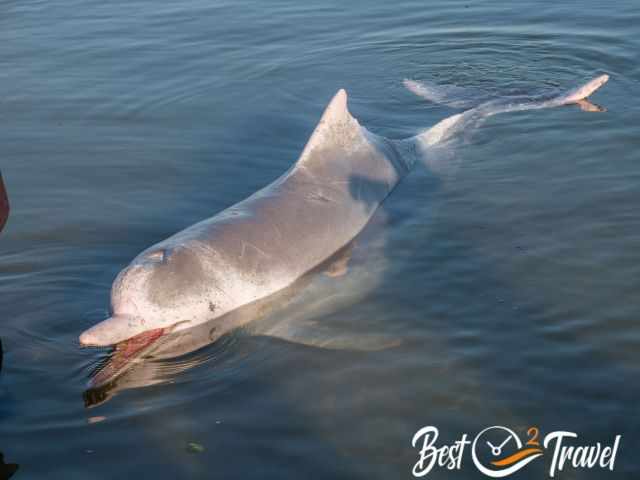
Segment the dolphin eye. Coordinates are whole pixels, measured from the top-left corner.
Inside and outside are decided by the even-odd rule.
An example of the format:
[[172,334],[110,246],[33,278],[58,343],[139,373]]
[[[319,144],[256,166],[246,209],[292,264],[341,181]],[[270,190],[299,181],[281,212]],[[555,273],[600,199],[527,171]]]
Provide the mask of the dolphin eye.
[[210,329],[209,334],[209,339],[211,340],[216,340],[215,333],[218,329],[218,327],[216,326],[214,326]]

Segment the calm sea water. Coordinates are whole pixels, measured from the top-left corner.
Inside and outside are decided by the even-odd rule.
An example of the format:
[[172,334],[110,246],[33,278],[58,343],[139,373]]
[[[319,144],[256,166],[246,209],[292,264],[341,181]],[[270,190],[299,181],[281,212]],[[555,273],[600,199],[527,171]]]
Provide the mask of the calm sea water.
[[[0,3],[0,164],[12,204],[11,218],[0,237],[0,334],[6,352],[0,382],[0,449],[7,463],[19,463],[18,479],[63,478],[409,478],[418,453],[410,446],[413,433],[425,424],[438,426],[443,443],[492,425],[506,425],[523,434],[527,426],[578,432],[581,444],[611,443],[617,433],[623,436],[614,472],[570,470],[561,478],[625,478],[638,473],[640,374],[640,168],[638,127],[640,120],[640,4],[634,0],[615,2],[403,1],[399,2],[259,1],[112,2],[20,0]],[[110,285],[117,273],[142,249],[238,201],[276,178],[296,159],[330,97],[341,87],[348,89],[352,113],[372,131],[394,138],[407,137],[457,111],[413,97],[400,83],[406,77],[453,85],[521,93],[572,86],[598,73],[609,73],[612,80],[592,99],[609,110],[596,115],[571,107],[493,116],[457,148],[444,175],[417,168],[386,201],[348,276],[310,286],[298,307],[325,302],[306,316],[358,334],[375,333],[397,339],[400,346],[376,352],[324,349],[240,333],[193,354],[162,363],[157,384],[120,385],[89,410],[83,397],[88,377],[104,352],[79,348],[77,334],[108,315]],[[461,471],[434,470],[428,478],[481,478],[467,455]],[[531,463],[517,478],[545,478],[549,458]]]

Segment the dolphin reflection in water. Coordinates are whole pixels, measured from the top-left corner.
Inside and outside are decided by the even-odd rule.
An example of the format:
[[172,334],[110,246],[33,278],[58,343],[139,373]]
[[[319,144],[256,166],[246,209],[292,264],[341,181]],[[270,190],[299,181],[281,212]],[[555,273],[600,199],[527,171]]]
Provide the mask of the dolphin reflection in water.
[[[292,286],[346,248],[364,228],[380,205],[416,162],[428,162],[431,153],[450,138],[490,116],[500,113],[577,104],[584,110],[600,110],[585,99],[608,80],[608,75],[602,75],[575,89],[560,95],[491,100],[445,119],[414,137],[400,140],[392,140],[373,134],[359,124],[347,109],[347,93],[341,89],[331,100],[297,162],[278,179],[241,202],[156,244],[139,254],[115,279],[111,294],[111,317],[90,328],[79,336],[82,346],[115,346],[114,355],[92,379],[93,387],[115,379],[154,350],[175,356],[197,349],[254,320],[267,305],[272,308],[277,292],[290,292]],[[428,99],[447,103],[446,95],[434,95],[432,87],[419,82],[405,81],[407,89]]]

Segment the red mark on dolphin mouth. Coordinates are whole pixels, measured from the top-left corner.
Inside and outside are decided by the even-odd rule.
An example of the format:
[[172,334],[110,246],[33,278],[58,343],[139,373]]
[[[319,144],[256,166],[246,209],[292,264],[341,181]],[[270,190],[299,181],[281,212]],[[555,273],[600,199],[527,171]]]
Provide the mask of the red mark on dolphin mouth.
[[89,383],[93,386],[100,385],[113,379],[125,370],[129,362],[134,359],[139,357],[137,355],[158,340],[165,332],[164,327],[143,332],[128,339],[116,344],[113,352],[103,367],[99,369],[91,379]]
[[126,358],[130,358],[131,357],[144,348],[148,346],[164,334],[164,328],[160,328],[143,332],[128,339],[116,344],[115,355],[121,355]]

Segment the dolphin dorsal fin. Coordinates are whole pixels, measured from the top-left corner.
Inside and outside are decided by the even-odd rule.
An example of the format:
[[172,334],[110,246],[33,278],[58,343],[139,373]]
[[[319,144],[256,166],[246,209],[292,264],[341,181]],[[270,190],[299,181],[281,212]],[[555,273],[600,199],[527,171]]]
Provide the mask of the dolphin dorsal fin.
[[345,149],[352,149],[364,140],[364,130],[356,119],[350,114],[347,104],[347,93],[344,89],[340,89],[334,96],[326,108],[297,162],[298,165],[303,165],[311,161],[318,156],[317,154],[326,150],[338,148]]

